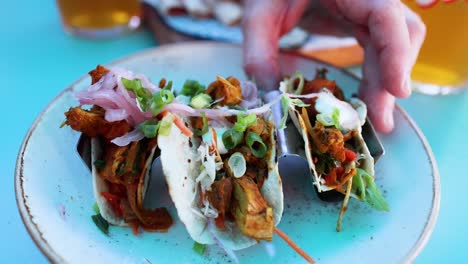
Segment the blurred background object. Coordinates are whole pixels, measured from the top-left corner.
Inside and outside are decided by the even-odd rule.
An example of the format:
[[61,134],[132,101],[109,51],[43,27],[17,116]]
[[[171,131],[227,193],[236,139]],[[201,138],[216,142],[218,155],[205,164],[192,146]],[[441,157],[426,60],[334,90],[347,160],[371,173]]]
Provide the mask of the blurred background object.
[[468,2],[465,0],[446,0],[442,1],[434,0],[404,0],[403,2],[420,15],[427,28],[426,38],[412,72],[412,78],[414,82],[414,90],[427,94],[450,94],[460,92],[468,87]]
[[[205,39],[242,44],[241,18],[244,6],[238,1],[212,0],[146,0],[143,5],[145,21],[159,43],[163,44],[187,40]],[[363,60],[363,51],[346,26],[346,21],[340,20],[333,16],[328,11],[315,1],[312,1],[302,18],[298,26],[294,28],[287,34],[280,39],[279,47],[293,51],[305,56],[321,60],[337,66],[346,67],[360,64]]]
[[114,37],[138,28],[141,23],[141,6],[139,0],[115,0],[111,1],[103,0],[56,0],[61,14],[63,24],[66,31],[79,36],[91,38],[105,38]]

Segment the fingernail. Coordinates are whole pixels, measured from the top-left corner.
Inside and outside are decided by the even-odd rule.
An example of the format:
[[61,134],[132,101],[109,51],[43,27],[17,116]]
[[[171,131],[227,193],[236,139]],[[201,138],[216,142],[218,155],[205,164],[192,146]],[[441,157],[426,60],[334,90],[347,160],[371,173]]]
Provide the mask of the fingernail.
[[404,77],[403,81],[403,85],[402,87],[404,91],[407,96],[410,96],[412,92],[411,81],[411,76],[410,71],[407,71],[407,72]]
[[386,111],[384,115],[384,124],[387,129],[387,130],[391,130],[393,127],[394,126],[393,111]]

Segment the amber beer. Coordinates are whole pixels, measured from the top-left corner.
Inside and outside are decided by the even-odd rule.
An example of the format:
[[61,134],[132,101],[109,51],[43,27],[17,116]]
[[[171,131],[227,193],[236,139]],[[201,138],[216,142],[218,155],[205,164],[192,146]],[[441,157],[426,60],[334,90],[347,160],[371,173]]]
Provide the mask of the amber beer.
[[421,83],[428,84],[426,92],[424,86],[420,86],[420,91],[428,93],[439,93],[437,94],[452,93],[461,90],[456,88],[466,87],[468,83],[468,2],[464,0],[440,1],[435,0],[431,5],[423,7],[414,0],[407,0],[402,1],[409,6],[412,10],[419,14],[426,25],[427,29],[427,35],[412,73],[412,79]]
[[137,28],[140,25],[141,9],[139,0],[57,0],[57,3],[62,16],[62,20],[66,30],[76,34],[92,37],[105,37],[114,35]]

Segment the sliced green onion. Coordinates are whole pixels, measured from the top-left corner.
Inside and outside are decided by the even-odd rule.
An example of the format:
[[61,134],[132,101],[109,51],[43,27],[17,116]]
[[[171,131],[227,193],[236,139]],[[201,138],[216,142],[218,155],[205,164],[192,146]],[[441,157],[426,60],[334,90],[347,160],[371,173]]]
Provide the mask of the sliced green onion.
[[201,255],[203,255],[203,254],[205,250],[206,246],[205,244],[197,243],[199,242],[194,242],[193,246],[193,250],[197,253]]
[[153,114],[154,115],[158,115],[167,104],[171,103],[174,99],[174,95],[172,91],[166,90],[163,89],[156,93],[155,93],[151,99],[151,103],[150,107]]
[[166,136],[168,136],[170,133],[171,129],[174,119],[174,117],[172,116],[168,116],[170,117],[165,118],[161,121],[160,122],[159,131],[159,135]]
[[281,104],[283,115],[283,116],[280,122],[278,129],[282,129],[286,128],[286,123],[288,116],[290,104],[290,99],[288,96],[284,95],[281,98]]
[[264,143],[260,136],[258,134],[251,132],[249,132],[246,137],[246,142],[252,153],[255,157],[261,158],[265,157],[267,151],[267,147]]
[[105,165],[105,161],[103,160],[98,160],[100,159],[96,160],[93,162],[93,164],[94,166],[99,169],[104,168]]
[[[297,72],[288,80],[287,87],[287,91],[288,93],[297,94],[301,94],[304,86],[304,77],[301,72]],[[295,83],[297,79],[299,80],[299,84],[295,88]]]
[[189,96],[191,97],[201,93],[205,90],[205,86],[204,86],[197,81],[193,80],[186,80],[181,90],[181,94],[184,95]]
[[104,234],[108,235],[109,231],[108,232],[109,224],[103,217],[102,217],[100,213],[95,215],[94,216],[93,214],[92,219],[95,224]]
[[96,214],[100,214],[100,210],[96,201],[93,205],[93,210]]
[[148,109],[150,102],[152,94],[149,90],[143,87],[140,79],[136,79],[130,80],[122,77],[121,80],[125,88],[130,91],[133,92],[136,97],[139,107],[142,112],[146,112]]
[[239,132],[244,132],[249,126],[254,125],[256,124],[257,120],[257,116],[253,113],[252,113],[248,115],[240,113],[237,116],[237,120],[233,127],[233,129]]
[[142,131],[146,138],[152,138],[156,137],[159,130],[160,126],[161,123],[153,119],[150,119],[143,122],[139,125],[140,130]]
[[194,129],[194,133],[197,135],[202,136],[207,133],[209,128],[208,127],[208,122],[206,117],[205,112],[201,112],[202,119],[203,125],[203,126],[202,130],[198,129]]
[[190,101],[190,106],[197,109],[205,108],[209,106],[213,100],[212,99],[208,94],[201,93],[199,94],[194,96]]
[[229,129],[223,133],[222,138],[223,143],[227,150],[228,149],[232,149],[234,148],[242,142],[243,137],[243,133],[241,132],[239,132],[233,129]]
[[239,152],[234,152],[230,157],[228,161],[228,164],[232,172],[234,177],[239,178],[243,176],[245,174],[246,170],[246,161],[243,155]]

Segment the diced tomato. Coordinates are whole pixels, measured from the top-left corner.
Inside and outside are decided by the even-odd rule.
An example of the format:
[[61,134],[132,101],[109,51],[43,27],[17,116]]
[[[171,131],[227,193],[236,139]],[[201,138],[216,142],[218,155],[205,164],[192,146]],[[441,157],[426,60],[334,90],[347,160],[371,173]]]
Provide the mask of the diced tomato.
[[347,148],[345,148],[345,157],[346,157],[345,161],[352,161],[356,160],[357,156],[357,154],[353,151]]
[[123,214],[122,207],[121,209],[120,202],[120,197],[109,192],[101,192],[101,194],[106,200],[110,205],[112,207],[113,211],[117,216],[121,217]]
[[125,197],[126,195],[126,188],[125,186],[121,184],[117,184],[108,182],[109,189],[109,193],[112,194],[113,194],[119,197]]

